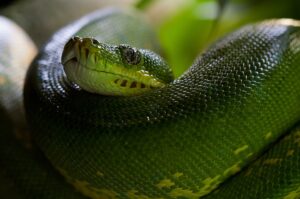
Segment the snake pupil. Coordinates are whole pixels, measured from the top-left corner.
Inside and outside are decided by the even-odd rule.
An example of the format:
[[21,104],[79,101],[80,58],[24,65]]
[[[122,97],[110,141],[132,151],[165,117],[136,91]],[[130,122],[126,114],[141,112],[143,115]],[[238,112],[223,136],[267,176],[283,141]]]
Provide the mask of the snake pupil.
[[123,53],[125,53],[125,57],[128,63],[134,62],[135,60],[135,53],[133,49],[129,48]]
[[124,45],[120,45],[119,48],[120,49],[124,60],[127,64],[132,65],[136,65],[140,63],[141,59],[141,57],[140,52],[134,49],[129,46]]

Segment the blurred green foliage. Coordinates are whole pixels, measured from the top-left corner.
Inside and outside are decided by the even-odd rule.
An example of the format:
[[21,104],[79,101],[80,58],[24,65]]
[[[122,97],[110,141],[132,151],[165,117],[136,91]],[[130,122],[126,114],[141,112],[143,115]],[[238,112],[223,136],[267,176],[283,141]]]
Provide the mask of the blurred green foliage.
[[145,8],[155,0],[141,0],[137,1],[137,3],[135,5],[136,8],[140,9],[144,9]]
[[[174,71],[176,77],[183,73],[193,62],[199,53],[205,49],[208,45],[223,35],[245,24],[265,19],[274,18],[289,18],[300,19],[300,0],[235,0],[182,0],[186,2],[162,22],[157,28],[164,52],[164,55]],[[137,4],[143,9],[149,9],[153,0],[142,0]],[[221,8],[224,8],[223,13]]]
[[192,0],[178,11],[174,16],[164,22],[159,29],[159,35],[162,45],[165,50],[165,55],[169,63],[173,68],[175,76],[178,76],[190,66],[197,55],[201,49],[207,45],[208,40],[210,40],[210,36],[214,22],[217,16],[217,5],[215,0],[206,0],[198,1]]

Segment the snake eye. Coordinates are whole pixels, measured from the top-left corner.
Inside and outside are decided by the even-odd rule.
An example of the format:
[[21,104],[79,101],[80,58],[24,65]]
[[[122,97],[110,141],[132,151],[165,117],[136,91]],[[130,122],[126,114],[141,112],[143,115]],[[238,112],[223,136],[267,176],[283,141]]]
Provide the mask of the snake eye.
[[120,45],[119,48],[121,52],[123,60],[128,64],[131,65],[136,65],[140,63],[141,59],[141,55],[139,51],[134,49],[129,46],[124,45]]

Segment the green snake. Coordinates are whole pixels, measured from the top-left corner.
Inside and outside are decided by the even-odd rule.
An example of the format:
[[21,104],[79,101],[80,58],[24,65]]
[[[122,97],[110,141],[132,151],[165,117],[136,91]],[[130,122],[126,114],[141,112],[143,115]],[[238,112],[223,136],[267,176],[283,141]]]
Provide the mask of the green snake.
[[[5,175],[24,198],[83,198],[87,197],[96,199],[117,198],[144,199],[179,198],[300,198],[300,127],[296,125],[300,118],[300,22],[288,19],[271,20],[245,26],[219,40],[197,58],[193,65],[181,76],[174,80],[169,69],[156,53],[160,51],[152,33],[141,17],[118,9],[110,9],[97,12],[84,17],[58,31],[48,42],[31,65],[27,73],[24,91],[24,101],[27,118],[34,141],[27,151],[8,133],[1,135],[1,167],[5,168]],[[106,74],[101,80],[91,77]],[[80,67],[72,72],[71,67]],[[163,66],[157,69],[153,64]],[[108,87],[101,82],[109,82]],[[12,131],[7,127],[6,132]],[[5,118],[4,112],[1,117]]]

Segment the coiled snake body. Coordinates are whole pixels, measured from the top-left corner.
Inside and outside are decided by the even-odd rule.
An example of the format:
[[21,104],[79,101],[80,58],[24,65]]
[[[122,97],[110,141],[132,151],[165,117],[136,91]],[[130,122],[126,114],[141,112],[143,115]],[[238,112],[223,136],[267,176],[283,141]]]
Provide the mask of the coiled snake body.
[[[102,35],[97,36],[97,31],[110,38],[105,29],[113,33],[108,27],[123,27],[131,35],[135,34],[135,40],[126,40],[116,41],[108,39],[108,43],[125,43],[141,48],[147,48],[154,43],[151,36],[146,37],[143,26],[138,25],[141,21],[121,11],[112,9],[91,14],[64,28],[53,36],[31,66],[28,72],[24,90],[26,114],[37,145],[58,171],[78,190],[86,196],[93,198],[198,198],[202,196],[212,198],[297,198],[299,194],[300,180],[299,131],[296,126],[288,136],[281,138],[300,118],[300,39],[299,22],[287,19],[273,20],[246,26],[218,41],[199,57],[189,69],[179,78],[161,88],[150,90],[135,96],[108,96],[88,93],[67,79],[60,62],[64,44],[74,35],[96,37],[103,42]],[[40,191],[40,198],[83,198],[69,187],[63,191],[59,189],[47,195]],[[271,145],[270,151],[254,164],[249,164]],[[55,178],[51,186],[59,186]],[[41,189],[49,190],[46,182]],[[102,25],[107,19],[109,26]],[[282,142],[274,144],[280,137]],[[226,179],[238,173],[237,177]],[[121,37],[127,39],[125,32]],[[133,31],[130,26],[137,27]],[[208,194],[216,189],[214,193]]]

